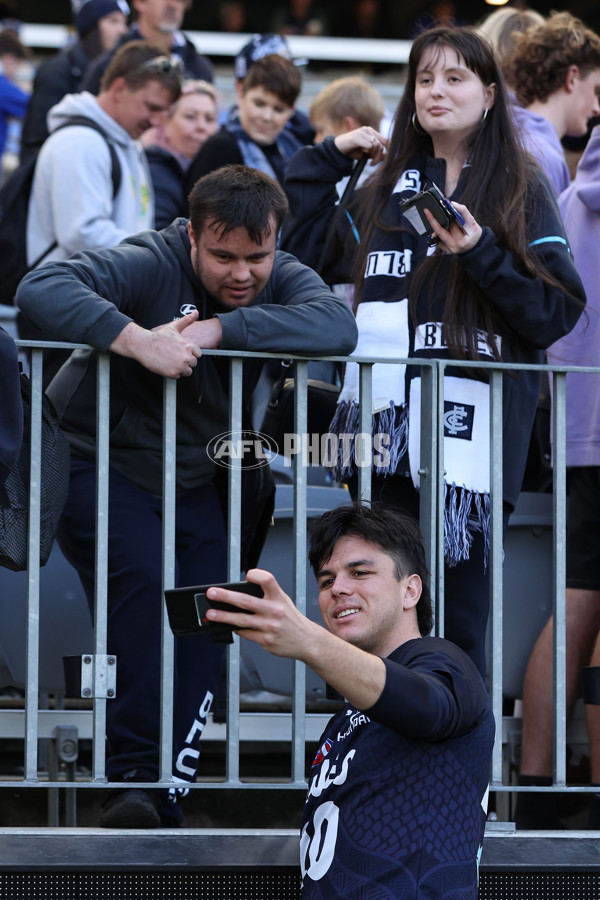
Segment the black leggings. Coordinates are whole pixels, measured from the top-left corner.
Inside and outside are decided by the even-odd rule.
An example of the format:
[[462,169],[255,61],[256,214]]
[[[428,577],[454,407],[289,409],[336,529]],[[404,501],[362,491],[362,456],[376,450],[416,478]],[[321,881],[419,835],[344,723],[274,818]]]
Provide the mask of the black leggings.
[[[476,532],[473,536],[469,559],[454,566],[444,565],[444,595],[445,599],[444,636],[459,646],[468,654],[484,678],[486,669],[486,631],[490,601],[490,590],[489,565],[484,569],[484,540],[481,532]],[[386,507],[399,509],[419,520],[419,495],[410,478],[398,475],[387,477],[372,475],[372,501],[380,502]],[[357,477],[349,480],[349,487],[352,498],[357,499]],[[508,524],[509,510],[504,506],[504,535]],[[436,597],[436,585],[431,585],[432,597]]]

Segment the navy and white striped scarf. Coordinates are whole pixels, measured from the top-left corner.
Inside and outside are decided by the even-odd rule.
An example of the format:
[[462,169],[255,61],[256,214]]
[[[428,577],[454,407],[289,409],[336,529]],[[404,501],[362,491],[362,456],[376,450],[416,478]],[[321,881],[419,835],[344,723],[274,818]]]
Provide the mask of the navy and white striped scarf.
[[[423,261],[428,252],[427,239],[410,232],[377,232],[367,260],[362,296],[357,312],[359,339],[353,356],[396,359],[451,359],[445,341],[442,323],[445,298],[442,287],[417,305],[417,328],[413,327],[408,310],[408,284],[410,275]],[[445,557],[451,566],[468,558],[473,532],[483,531],[487,548],[489,544],[490,500],[489,396],[487,383],[480,373],[456,366],[446,369],[444,381]],[[401,474],[409,468],[413,483],[419,488],[421,413],[421,386],[420,367],[398,363],[373,366],[372,393],[373,408],[372,433],[378,436],[374,446],[388,445],[389,453],[374,454],[373,471],[382,476]],[[330,429],[333,433],[353,436],[338,443],[340,450],[335,471],[341,481],[354,472],[354,442],[359,429],[359,366],[349,362],[336,414]],[[400,202],[428,185],[419,168],[403,171],[387,205],[388,222],[399,225],[401,221]],[[489,362],[493,357],[484,337],[480,336],[479,357]]]
[[[251,139],[242,127],[238,111],[234,109],[224,127],[236,140],[240,149],[244,164],[250,167],[258,169],[278,181],[278,176],[261,146]],[[281,156],[286,169],[291,158],[297,150],[303,145],[289,129],[284,128],[275,141],[275,145]]]

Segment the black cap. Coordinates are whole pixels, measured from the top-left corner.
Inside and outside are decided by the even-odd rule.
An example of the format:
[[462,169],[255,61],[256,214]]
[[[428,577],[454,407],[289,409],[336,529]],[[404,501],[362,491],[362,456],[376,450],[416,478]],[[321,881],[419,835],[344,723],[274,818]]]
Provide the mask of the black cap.
[[235,59],[234,69],[236,79],[244,79],[253,63],[268,55],[276,54],[288,59],[292,59],[290,48],[284,37],[275,33],[256,33],[248,43],[244,45]]

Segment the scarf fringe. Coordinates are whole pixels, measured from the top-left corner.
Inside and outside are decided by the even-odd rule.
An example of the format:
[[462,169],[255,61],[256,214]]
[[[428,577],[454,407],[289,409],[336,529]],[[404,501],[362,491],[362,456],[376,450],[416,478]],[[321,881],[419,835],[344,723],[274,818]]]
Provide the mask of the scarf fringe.
[[487,569],[490,546],[490,493],[478,493],[452,483],[451,485],[445,484],[444,503],[444,557],[447,564],[452,567],[468,559],[474,532],[482,532],[484,540],[484,569]]
[[[389,407],[372,415],[371,426],[372,435],[383,434],[389,436],[389,442],[385,444],[385,449],[390,453],[384,464],[374,465],[375,474],[386,476],[396,473],[402,458],[407,454],[408,444],[408,411],[406,406],[397,407],[391,400]],[[337,460],[333,468],[335,480],[342,481],[352,476],[355,471],[355,456],[356,436],[359,432],[359,405],[353,401],[345,401],[338,404],[334,417],[329,427],[331,433],[339,435],[349,435],[349,440],[339,441]]]
[[[482,532],[484,539],[484,568],[487,568],[490,546],[490,493],[480,493],[446,482],[444,493],[444,559],[449,566],[454,566],[469,559],[474,532]],[[372,415],[372,433],[390,435],[390,458],[386,466],[373,466],[377,475],[389,476],[395,473],[408,448],[408,411],[406,406],[397,407],[391,400],[388,408]],[[329,427],[331,433],[339,435],[351,435],[350,440],[339,441],[337,460],[332,469],[336,481],[344,481],[355,473],[355,452],[356,436],[359,432],[359,406],[353,401],[344,401],[337,406],[335,415]]]

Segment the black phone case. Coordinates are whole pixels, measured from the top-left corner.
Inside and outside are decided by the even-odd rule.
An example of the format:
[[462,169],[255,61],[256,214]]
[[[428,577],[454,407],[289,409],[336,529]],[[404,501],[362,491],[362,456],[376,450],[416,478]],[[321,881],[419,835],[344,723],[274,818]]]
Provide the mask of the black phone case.
[[[428,209],[434,216],[442,227],[448,230],[454,220],[465,232],[461,218],[450,202],[435,185],[428,189],[415,195],[401,204],[401,211],[409,220],[419,234],[432,234],[432,228],[425,215],[424,209]],[[413,208],[418,212],[421,228],[418,228],[410,212]]]
[[183,636],[195,634],[208,634],[214,642],[227,643],[233,643],[233,632],[231,627],[223,623],[205,622],[204,619],[207,611],[211,607],[228,611],[236,611],[238,607],[218,601],[209,601],[205,593],[211,586],[250,594],[257,597],[264,596],[261,586],[248,582],[212,584],[171,589],[165,591],[165,599],[169,621],[171,629],[176,636]]
[[[425,192],[420,205],[420,212],[422,208],[426,208],[431,212],[442,227],[446,229],[450,229],[451,220],[450,215],[440,200],[429,192]],[[422,213],[422,220],[427,223],[427,221]]]
[[407,215],[412,208],[417,211],[422,228],[417,228],[417,224],[409,213],[408,217],[416,231],[421,234],[432,234],[432,228],[425,216],[424,211],[425,208],[431,212],[442,227],[448,229],[450,225],[450,218],[447,212],[437,198],[429,191],[425,191],[414,196],[403,203],[401,209],[403,214]]

